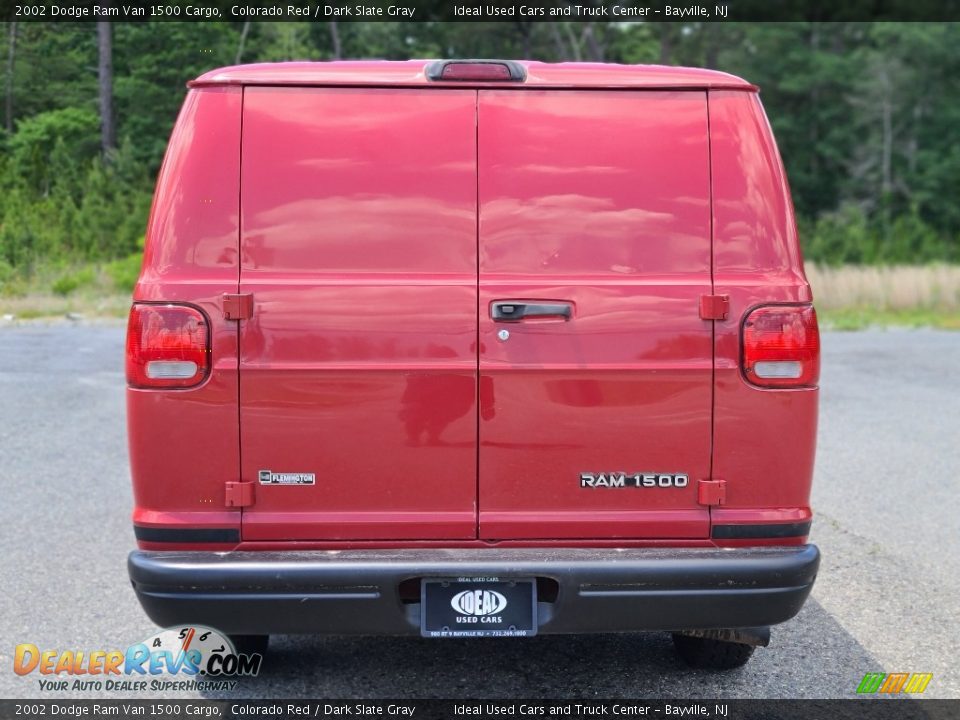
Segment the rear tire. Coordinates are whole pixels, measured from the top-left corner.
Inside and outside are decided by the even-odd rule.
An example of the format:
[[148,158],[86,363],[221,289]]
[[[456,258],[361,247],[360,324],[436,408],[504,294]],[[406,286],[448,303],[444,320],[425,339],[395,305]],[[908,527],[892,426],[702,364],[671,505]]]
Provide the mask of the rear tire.
[[236,652],[242,654],[257,654],[266,655],[268,648],[270,635],[232,635],[230,638],[234,645]]
[[673,638],[674,646],[681,659],[690,667],[700,669],[729,670],[741,667],[747,663],[755,650],[753,646],[740,643],[729,642],[712,639],[687,636],[674,633]]

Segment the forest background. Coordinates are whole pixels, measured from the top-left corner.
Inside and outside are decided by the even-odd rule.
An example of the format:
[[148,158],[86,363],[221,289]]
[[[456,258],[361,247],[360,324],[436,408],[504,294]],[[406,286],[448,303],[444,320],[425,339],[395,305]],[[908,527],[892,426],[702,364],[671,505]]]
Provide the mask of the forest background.
[[878,322],[960,328],[960,23],[782,23],[430,22],[408,23],[315,22],[9,23],[0,24],[5,40],[2,57],[3,126],[0,130],[0,313],[9,319],[82,312],[103,315],[125,315],[138,270],[153,185],[188,79],[214,67],[242,62],[368,58],[486,57],[671,64],[710,67],[740,75],[759,85],[790,179],[808,271],[822,315],[835,326],[854,328]]

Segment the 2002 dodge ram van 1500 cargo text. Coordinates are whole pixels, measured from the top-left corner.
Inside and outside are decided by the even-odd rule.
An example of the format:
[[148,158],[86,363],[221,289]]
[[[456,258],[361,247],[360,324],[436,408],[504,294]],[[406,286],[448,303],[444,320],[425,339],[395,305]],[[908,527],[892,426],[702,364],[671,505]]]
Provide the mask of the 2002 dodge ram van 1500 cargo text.
[[820,559],[808,542],[818,399],[819,338],[785,174],[755,86],[725,73],[685,68],[495,61],[270,63],[215,70],[191,82],[159,178],[127,333],[128,420],[138,547],[128,558],[132,584],[147,614],[160,625],[206,624],[254,645],[272,633],[421,634],[426,637],[671,630],[681,656],[694,666],[736,667],[769,638],[769,627],[795,616],[811,591]]

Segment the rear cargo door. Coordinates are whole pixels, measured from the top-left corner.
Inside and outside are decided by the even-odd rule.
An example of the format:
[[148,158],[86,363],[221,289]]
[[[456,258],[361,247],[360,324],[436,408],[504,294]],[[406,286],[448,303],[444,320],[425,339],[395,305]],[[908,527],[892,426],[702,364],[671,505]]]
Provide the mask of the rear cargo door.
[[252,294],[253,315],[240,323],[240,425],[242,479],[254,482],[255,498],[242,512],[243,541],[476,538],[476,473],[477,439],[476,92],[472,90],[354,89],[248,87],[245,91],[243,116],[241,294]]
[[602,91],[480,91],[478,103],[480,416],[479,533],[481,538],[707,538],[708,510],[697,503],[697,480],[709,478],[711,433],[712,323],[699,319],[699,297],[711,291],[711,234],[707,112],[704,92]]

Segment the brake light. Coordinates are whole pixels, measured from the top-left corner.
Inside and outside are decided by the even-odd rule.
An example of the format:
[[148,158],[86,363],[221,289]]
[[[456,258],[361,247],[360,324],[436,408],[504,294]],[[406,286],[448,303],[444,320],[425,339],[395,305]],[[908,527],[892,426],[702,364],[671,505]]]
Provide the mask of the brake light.
[[457,61],[445,60],[431,63],[425,68],[428,79],[435,81],[523,82],[526,77],[525,68],[514,61],[484,60],[469,60]]
[[460,63],[446,65],[443,69],[440,76],[440,80],[482,80],[493,81],[510,80],[510,71],[505,65],[497,64],[470,64]]
[[206,377],[209,367],[209,328],[205,317],[197,308],[181,305],[156,305],[135,303],[131,309],[128,325],[126,351],[126,372],[128,384],[132,387],[149,388],[182,388],[197,385]]
[[796,306],[768,306],[757,308],[748,315],[743,326],[743,370],[748,382],[763,387],[808,387],[817,385],[820,368],[820,346],[818,326],[815,310],[811,305]]

